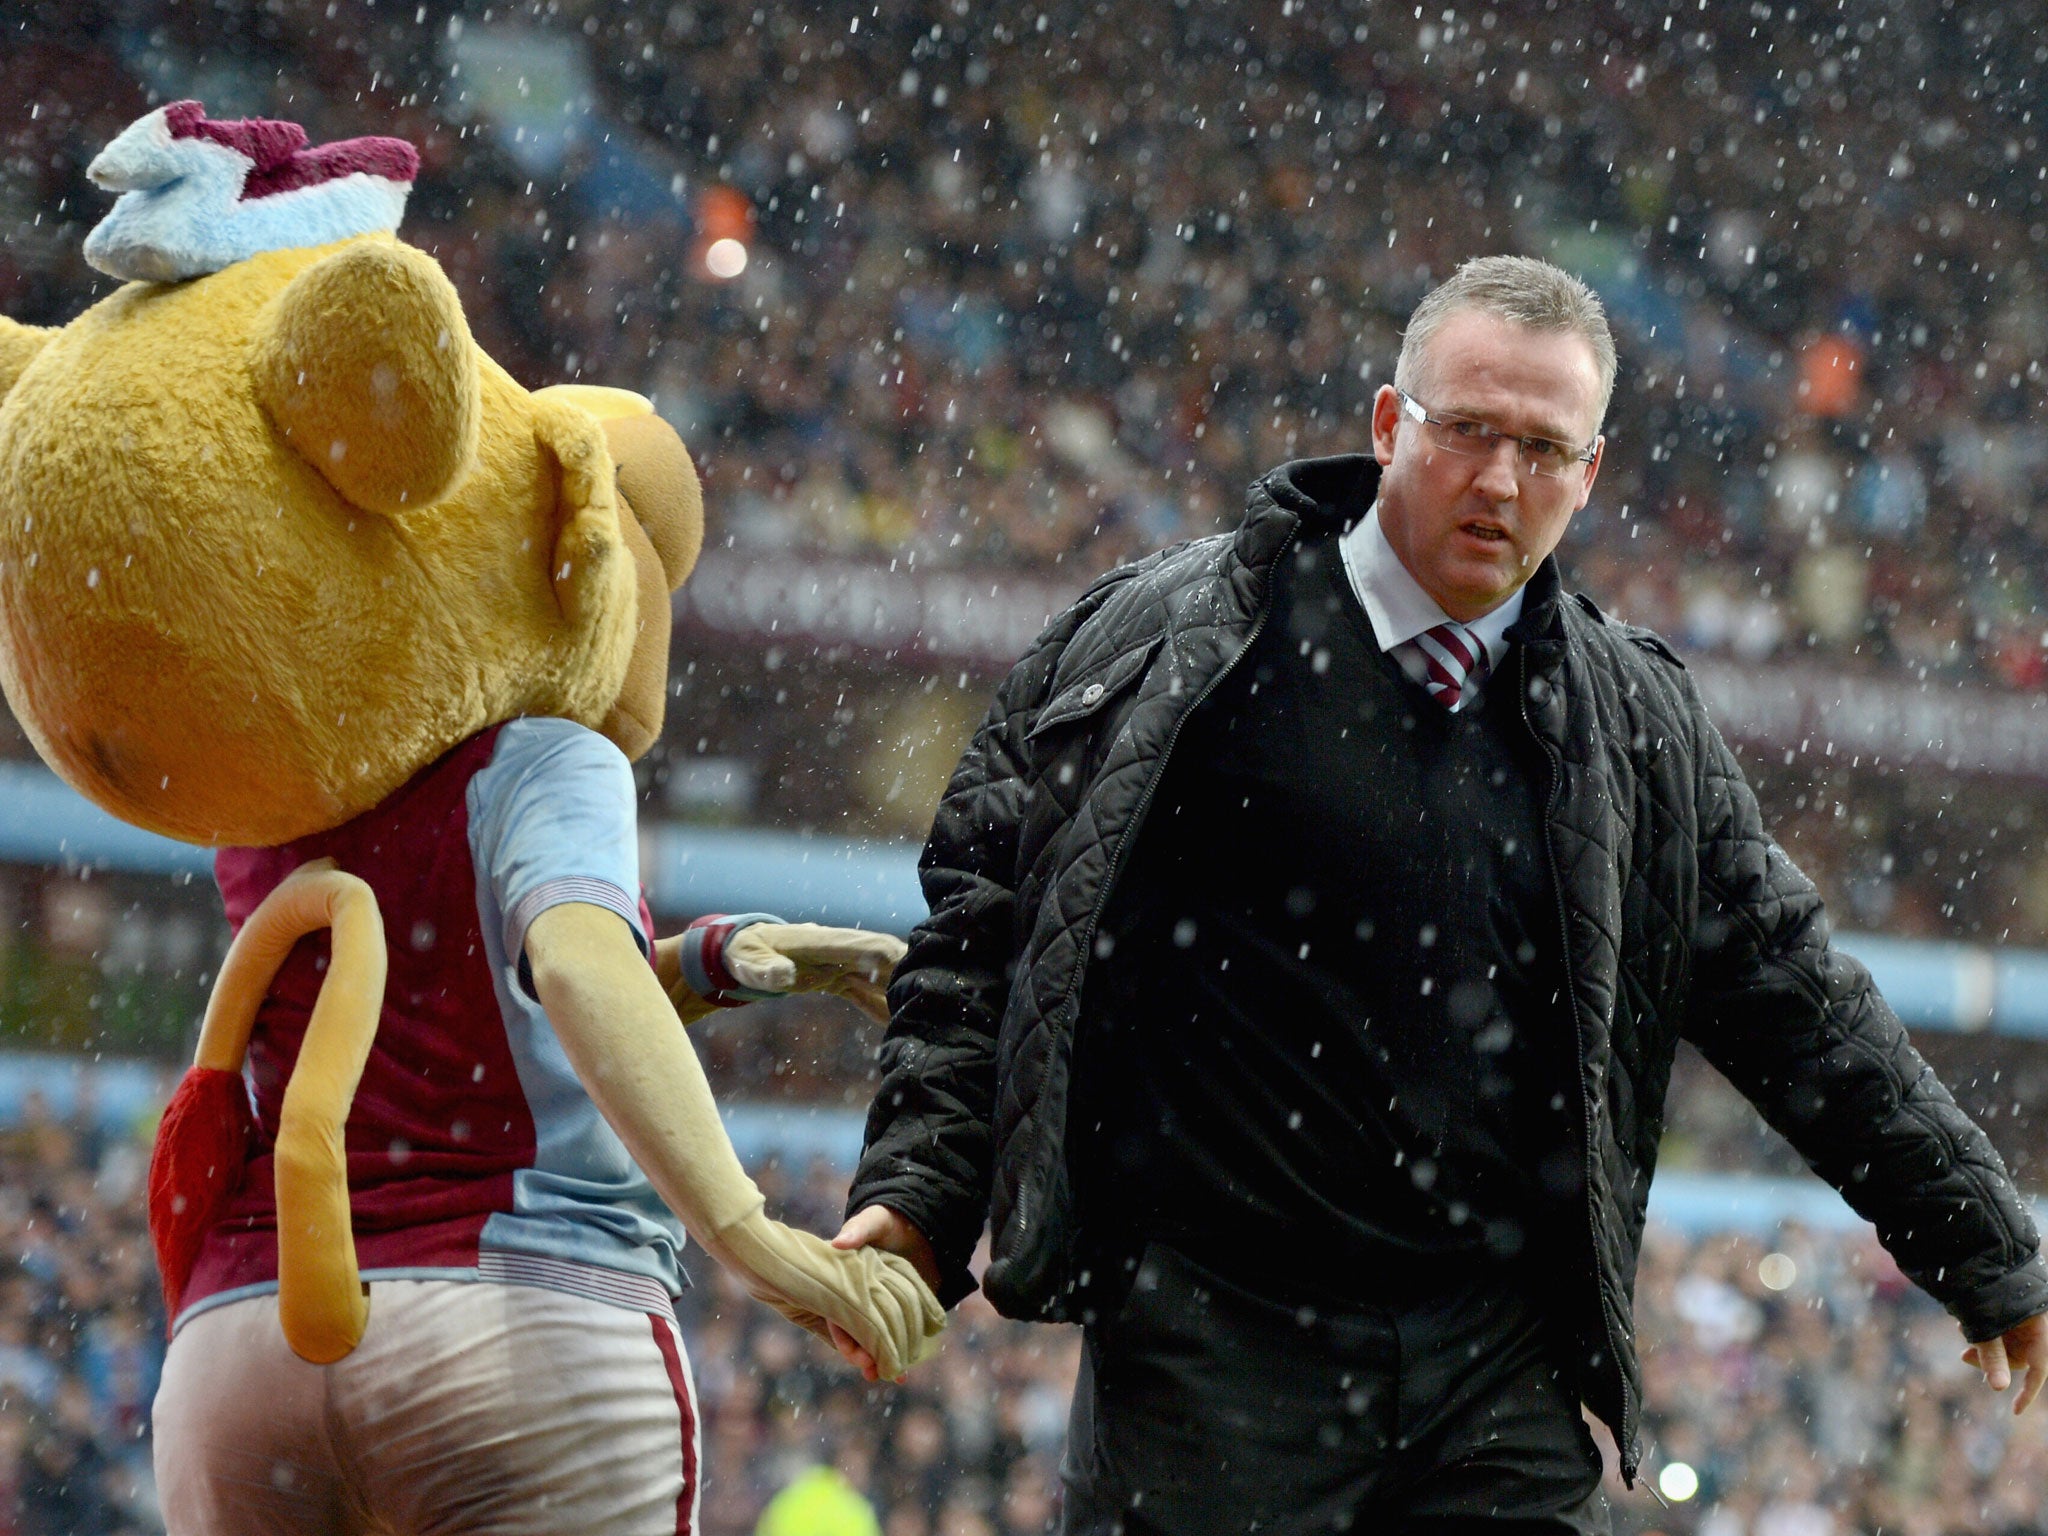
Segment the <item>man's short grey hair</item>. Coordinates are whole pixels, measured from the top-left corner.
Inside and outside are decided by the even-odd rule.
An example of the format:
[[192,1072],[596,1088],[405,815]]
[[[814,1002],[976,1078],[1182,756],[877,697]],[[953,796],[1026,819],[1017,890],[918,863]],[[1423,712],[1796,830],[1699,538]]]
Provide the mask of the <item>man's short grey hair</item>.
[[1572,332],[1584,338],[1591,348],[1599,377],[1597,430],[1610,401],[1617,370],[1616,348],[1601,300],[1583,281],[1553,264],[1535,258],[1504,255],[1468,259],[1416,306],[1406,327],[1395,373],[1396,387],[1411,393],[1426,386],[1421,378],[1425,349],[1445,320],[1458,310],[1476,310],[1534,330]]

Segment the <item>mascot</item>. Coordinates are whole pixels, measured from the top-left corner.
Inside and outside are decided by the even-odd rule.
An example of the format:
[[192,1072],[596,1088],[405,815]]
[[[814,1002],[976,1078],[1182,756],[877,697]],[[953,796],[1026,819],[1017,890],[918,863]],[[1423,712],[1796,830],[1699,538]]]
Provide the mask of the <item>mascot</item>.
[[690,572],[703,532],[697,478],[679,440],[637,395],[575,386],[528,393],[478,349],[439,266],[394,234],[418,159],[404,142],[370,138],[312,148],[292,123],[208,121],[197,102],[151,112],[104,149],[90,174],[120,198],[86,243],[87,259],[126,284],[60,330],[0,323],[0,685],[40,754],[81,793],[132,824],[217,849],[216,873],[236,936],[151,1166],[151,1217],[174,1331],[154,1420],[161,1493],[173,1533],[689,1532],[696,1518],[698,1421],[673,1313],[685,1232],[778,1311],[823,1335],[836,1324],[894,1377],[931,1348],[943,1314],[907,1264],[871,1249],[843,1251],[772,1221],[731,1149],[683,1024],[715,1007],[808,987],[865,1001],[902,949],[886,936],[734,915],[655,942],[639,891],[632,760],[654,742],[663,716],[671,591]]

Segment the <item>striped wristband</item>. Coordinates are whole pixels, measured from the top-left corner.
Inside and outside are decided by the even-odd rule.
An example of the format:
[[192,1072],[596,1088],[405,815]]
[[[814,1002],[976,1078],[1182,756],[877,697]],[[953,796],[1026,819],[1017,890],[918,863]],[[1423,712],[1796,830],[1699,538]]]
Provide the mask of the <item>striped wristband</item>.
[[701,997],[719,1007],[738,1007],[747,1003],[773,999],[786,994],[754,990],[741,986],[725,965],[724,948],[734,933],[760,922],[781,923],[784,919],[769,913],[748,913],[736,915],[708,915],[691,922],[681,936],[680,957],[684,981]]

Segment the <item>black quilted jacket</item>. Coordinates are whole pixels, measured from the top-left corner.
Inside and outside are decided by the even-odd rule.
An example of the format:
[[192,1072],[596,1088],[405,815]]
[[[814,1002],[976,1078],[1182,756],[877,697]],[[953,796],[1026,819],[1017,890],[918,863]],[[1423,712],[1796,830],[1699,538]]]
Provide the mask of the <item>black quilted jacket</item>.
[[[1527,723],[1552,761],[1546,820],[1577,1036],[1586,1156],[1583,1266],[1557,1280],[1580,1350],[1582,1396],[1615,1431],[1632,1479],[1640,1390],[1632,1333],[1633,1279],[1674,1049],[1690,1039],[1875,1227],[1900,1266],[1980,1340],[2048,1307],[2048,1280],[2033,1224],[1991,1144],[1932,1075],[1860,964],[1833,948],[1817,891],[1766,832],[1753,796],[1680,663],[1661,641],[1560,593],[1552,561],[1530,584],[1523,625],[1535,634],[1511,656]],[[1237,532],[1175,547],[1103,578],[1049,627],[1006,680],[943,798],[920,868],[930,908],[889,991],[894,1014],[849,1210],[879,1201],[901,1212],[933,1240],[950,1304],[973,1287],[965,1266],[987,1218],[993,1247],[983,1286],[999,1312],[1025,1319],[1072,1320],[1079,1275],[1067,1132],[1076,1023],[1095,928],[1185,719],[1243,652],[1267,611],[1270,570],[1303,530],[1331,530],[1372,501],[1378,469],[1368,457],[1289,463],[1257,482]]]

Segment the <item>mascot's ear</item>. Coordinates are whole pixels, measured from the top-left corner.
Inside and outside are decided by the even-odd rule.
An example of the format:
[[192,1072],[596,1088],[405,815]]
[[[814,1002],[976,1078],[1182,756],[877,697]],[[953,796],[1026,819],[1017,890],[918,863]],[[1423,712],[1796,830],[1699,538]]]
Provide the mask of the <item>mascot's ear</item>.
[[659,560],[668,590],[679,588],[695,566],[704,538],[704,514],[701,487],[693,464],[677,433],[665,420],[651,413],[607,420],[604,425],[610,450],[618,469],[619,488],[633,514],[645,530]]
[[481,381],[475,350],[453,286],[431,258],[393,240],[362,240],[306,268],[266,307],[251,347],[251,368],[257,398],[297,451],[342,497],[363,510],[388,514],[437,501],[456,488],[475,460],[480,433]]
[[622,531],[614,468],[600,424],[586,411],[545,391],[532,395],[534,435],[539,446],[554,462],[558,477],[557,528],[549,575],[560,611],[572,627],[581,630],[599,625],[609,612],[633,613],[635,584],[631,561]]
[[[702,543],[703,507],[697,475],[678,436],[643,397],[629,391],[584,385],[557,385],[535,393],[536,408],[575,407],[578,420],[595,419],[614,469],[618,512],[617,523],[636,590],[633,642],[618,696],[597,729],[635,760],[658,740],[664,714],[671,631],[670,594],[688,575]],[[557,551],[557,591],[561,591],[562,562],[574,556]]]
[[690,456],[673,428],[655,412],[651,401],[629,390],[569,383],[536,390],[534,397],[562,401],[579,407],[600,422],[616,471],[618,490],[658,559],[663,593],[681,587],[695,565],[703,540],[704,510],[700,483]]
[[53,329],[25,326],[0,315],[0,400],[4,400],[21,374],[57,332]]

